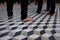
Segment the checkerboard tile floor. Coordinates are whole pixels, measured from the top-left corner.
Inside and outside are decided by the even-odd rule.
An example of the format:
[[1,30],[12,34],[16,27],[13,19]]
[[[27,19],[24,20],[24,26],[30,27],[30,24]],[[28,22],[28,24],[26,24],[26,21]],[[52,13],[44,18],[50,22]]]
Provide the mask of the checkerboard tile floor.
[[[59,6],[56,7],[56,14],[52,16],[51,16],[46,13],[42,11],[41,14],[38,15],[36,12],[37,6],[30,6],[32,7],[29,6],[28,10],[29,8],[28,12],[28,16],[32,17],[34,19],[30,22],[23,23],[23,21],[22,23],[20,16],[21,18],[20,11],[21,11],[19,6],[17,5],[18,6],[14,5],[15,7],[13,10],[14,14],[13,19],[9,20],[8,19],[6,10],[6,6],[4,6],[4,7],[0,9],[0,40],[60,40],[60,13],[59,15],[60,11]],[[2,12],[2,10],[3,10],[3,11]]]

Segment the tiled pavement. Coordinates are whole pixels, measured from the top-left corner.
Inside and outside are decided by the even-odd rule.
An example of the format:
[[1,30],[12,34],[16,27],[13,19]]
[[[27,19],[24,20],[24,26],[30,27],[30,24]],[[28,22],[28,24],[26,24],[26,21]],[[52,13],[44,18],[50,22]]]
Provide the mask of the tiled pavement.
[[[35,6],[29,6],[28,9],[29,9],[28,12],[28,16],[34,17],[32,18],[34,19],[30,22],[23,23],[20,19],[21,19],[20,16],[21,18],[20,12],[21,10],[18,4],[15,4],[13,10],[14,14],[13,18],[14,19],[8,20],[7,16],[6,7],[5,5],[2,5],[2,9],[0,6],[0,40],[60,40],[60,13],[59,15],[60,11],[60,8],[57,4],[56,9],[56,14],[52,16],[51,16],[46,13],[42,11],[41,14],[38,15],[36,12],[37,6],[33,5]],[[43,10],[45,7],[44,5]]]

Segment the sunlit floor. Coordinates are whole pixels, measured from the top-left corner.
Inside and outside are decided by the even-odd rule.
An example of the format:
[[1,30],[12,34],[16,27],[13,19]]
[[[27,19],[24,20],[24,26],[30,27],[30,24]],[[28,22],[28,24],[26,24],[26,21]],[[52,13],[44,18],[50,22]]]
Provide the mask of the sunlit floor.
[[42,10],[45,10],[46,8],[46,4],[44,4],[42,9],[41,14],[38,15],[36,12],[37,8],[37,5],[31,4],[28,6],[28,14],[27,12],[28,16],[29,16],[33,18],[34,19],[30,22],[23,23],[21,20],[21,16],[20,12],[21,14],[21,9],[20,4],[14,4],[13,10],[14,16],[13,14],[13,19],[9,20],[8,19],[6,8],[6,4],[2,5],[4,4],[0,5],[0,40],[60,40],[60,6],[58,3],[56,7],[56,8],[55,12],[56,10],[55,15],[51,16],[47,14],[47,13]]

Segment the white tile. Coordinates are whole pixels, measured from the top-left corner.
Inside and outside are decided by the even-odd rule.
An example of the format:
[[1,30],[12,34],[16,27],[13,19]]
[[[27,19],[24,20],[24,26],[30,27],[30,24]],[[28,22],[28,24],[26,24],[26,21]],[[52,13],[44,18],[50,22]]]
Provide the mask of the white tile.
[[47,28],[45,29],[46,33],[51,34],[53,33],[50,32],[54,29],[52,28]]
[[28,40],[40,40],[40,35],[39,35],[34,34],[30,36],[29,35]]
[[56,27],[58,28],[55,28],[55,31],[58,33],[60,33],[60,28]]
[[54,33],[54,36],[56,40],[60,40],[60,33],[56,33],[55,35]]
[[19,24],[18,29],[23,30],[23,28],[27,28],[29,26],[25,25],[20,25]]
[[5,36],[0,39],[2,40],[7,40],[13,38],[9,36]]
[[21,35],[14,37],[13,40],[22,40],[26,38],[27,38],[27,36]]
[[51,37],[51,34],[46,33],[41,36],[42,40],[49,40],[49,37]]
[[[32,29],[25,29],[24,31],[23,29],[21,35],[29,36],[29,35],[33,34],[33,31]],[[29,34],[30,32],[31,34]],[[31,33],[31,32],[32,32],[32,33]]]
[[[9,34],[7,34],[11,37],[14,37],[12,36],[16,35],[17,32],[20,32],[22,31],[17,29],[15,30],[9,31]],[[20,33],[20,34],[21,34],[22,33]]]
[[40,32],[44,30],[42,28],[38,28],[34,30],[34,34],[41,35]]

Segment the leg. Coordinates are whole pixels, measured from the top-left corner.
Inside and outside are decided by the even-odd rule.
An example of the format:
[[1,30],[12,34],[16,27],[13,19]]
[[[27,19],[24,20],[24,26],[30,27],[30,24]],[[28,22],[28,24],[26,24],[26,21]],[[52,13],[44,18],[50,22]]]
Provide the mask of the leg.
[[47,9],[45,10],[49,11],[50,9],[51,4],[51,0],[47,0],[47,8],[46,6]]
[[20,0],[17,0],[18,4],[20,3]]
[[12,12],[13,8],[13,1],[11,0],[7,0],[7,10],[8,18],[10,19],[13,15],[13,10]]
[[0,3],[1,5],[1,0]]
[[52,15],[55,13],[55,6],[56,0],[51,0],[51,9],[49,14]]
[[30,21],[31,20],[30,17],[27,17],[27,13],[28,7],[28,0],[23,1],[25,0],[21,0],[21,21],[22,19],[25,23],[25,21]]
[[2,0],[2,4],[4,4],[4,0]]
[[27,19],[27,10],[28,4],[28,0],[24,1],[25,0],[21,0],[21,17],[23,21],[26,17]]
[[36,1],[38,0],[35,0],[35,4],[36,6],[38,2]]
[[0,4],[1,4],[1,0],[0,0]]
[[55,13],[55,5],[56,1],[55,0],[51,0],[51,8],[50,12]]
[[41,10],[43,5],[43,0],[38,0],[38,4],[37,13],[40,13]]

